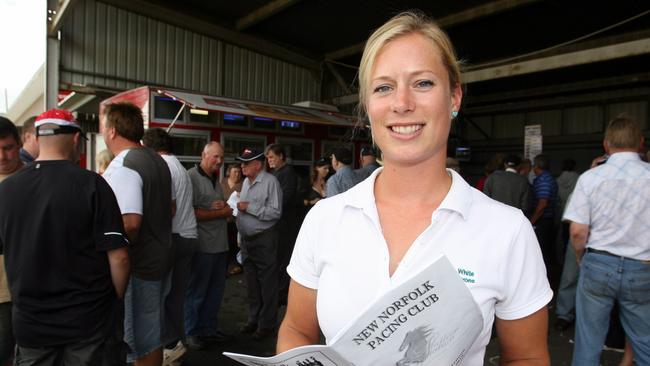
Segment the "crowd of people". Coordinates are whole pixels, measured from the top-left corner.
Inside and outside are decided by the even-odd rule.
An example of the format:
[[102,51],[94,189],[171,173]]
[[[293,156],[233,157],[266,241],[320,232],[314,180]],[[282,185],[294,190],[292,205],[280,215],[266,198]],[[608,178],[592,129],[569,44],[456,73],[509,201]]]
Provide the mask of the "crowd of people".
[[633,293],[647,292],[649,288],[638,285],[648,276],[646,267],[650,253],[643,223],[648,217],[650,165],[644,152],[644,140],[638,123],[626,117],[617,117],[608,124],[604,140],[605,155],[594,158],[589,170],[581,175],[575,171],[576,163],[572,158],[563,159],[561,173],[556,179],[550,173],[550,161],[547,155],[536,155],[532,165],[516,155],[495,154],[487,165],[485,178],[477,182],[485,194],[493,199],[521,210],[528,216],[534,228],[549,273],[561,264],[561,276],[557,282],[556,319],[554,326],[559,331],[564,331],[576,324],[576,343],[573,365],[597,365],[603,345],[625,350],[620,366],[631,366],[634,360],[639,364],[648,357],[647,341],[643,340],[649,329],[643,318],[648,318],[648,299],[638,299]]
[[515,155],[496,154],[475,190],[453,169],[446,169],[448,136],[462,103],[461,72],[450,40],[436,24],[416,11],[398,15],[376,30],[366,44],[359,72],[360,119],[368,119],[376,147],[364,146],[358,155],[360,169],[354,170],[354,153],[340,146],[313,163],[308,184],[302,184],[282,144],[244,148],[220,178],[224,163],[224,146],[213,140],[203,147],[199,163],[187,170],[173,154],[172,137],[160,128],[144,129],[142,110],[128,103],[108,104],[102,109],[99,128],[108,149],[97,156],[100,176],[77,165],[86,141],[81,127],[69,111],[52,109],[24,124],[21,137],[12,121],[0,119],[0,364],[33,365],[173,365],[186,349],[201,350],[210,342],[225,342],[233,337],[218,326],[227,275],[243,273],[247,287],[247,320],[239,330],[257,341],[276,335],[279,307],[288,306],[278,334],[277,352],[319,342],[321,333],[330,341],[377,297],[398,285],[442,256],[474,277],[466,285],[482,316],[478,338],[462,356],[464,364],[481,365],[493,326],[499,339],[502,363],[528,362],[550,364],[547,343],[548,305],[553,295],[547,273],[554,264],[564,263],[557,299],[558,330],[577,323],[573,365],[597,365],[614,303],[629,345],[629,360],[650,365],[650,290],[650,251],[647,224],[650,220],[650,164],[640,160],[643,137],[638,123],[624,116],[610,121],[603,140],[607,156],[594,160],[593,168],[578,176],[574,161],[567,159],[557,180],[551,173],[549,156],[537,155],[531,163]]
[[[71,112],[53,109],[26,122],[19,137],[15,124],[4,118],[0,119],[1,179],[16,175],[1,186],[12,199],[2,199],[0,241],[7,270],[0,267],[0,363],[25,365],[58,364],[118,365],[130,362],[136,365],[173,364],[186,348],[200,350],[209,342],[224,342],[233,338],[219,328],[218,319],[227,274],[245,273],[249,304],[248,321],[240,329],[257,341],[276,334],[278,306],[286,305],[290,280],[286,270],[304,212],[326,197],[341,193],[358,183],[377,167],[374,149],[364,148],[360,155],[361,169],[351,170],[351,152],[343,147],[314,163],[310,188],[302,187],[282,145],[270,144],[264,151],[247,147],[219,180],[224,160],[224,148],[214,140],[204,147],[199,164],[187,170],[174,155],[171,136],[161,128],[144,129],[141,109],[127,103],[108,104],[101,115],[100,131],[108,148],[96,154],[97,174],[84,170],[77,164],[84,147],[84,134]],[[339,173],[331,175],[331,165]]]

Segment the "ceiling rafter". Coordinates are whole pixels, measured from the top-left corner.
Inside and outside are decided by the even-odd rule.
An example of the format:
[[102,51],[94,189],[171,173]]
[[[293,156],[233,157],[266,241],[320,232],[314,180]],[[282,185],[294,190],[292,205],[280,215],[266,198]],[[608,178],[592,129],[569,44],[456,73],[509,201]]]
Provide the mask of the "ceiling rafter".
[[[538,58],[494,67],[488,67],[481,69],[464,72],[461,79],[466,84],[503,78],[514,76],[551,70],[579,65],[642,55],[650,53],[650,38],[643,38],[615,44],[587,49],[579,50],[551,56]],[[358,102],[358,94],[350,94],[331,99],[331,104],[338,105],[352,104]]]
[[274,0],[240,18],[236,22],[236,31],[242,31],[266,19],[271,17],[276,14],[300,1],[301,0]]
[[[442,28],[446,28],[468,22],[477,19],[490,16],[519,7],[540,1],[538,0],[497,0],[489,3],[436,19],[436,23]],[[336,60],[356,55],[362,52],[366,42],[362,42],[325,54],[325,60]]]

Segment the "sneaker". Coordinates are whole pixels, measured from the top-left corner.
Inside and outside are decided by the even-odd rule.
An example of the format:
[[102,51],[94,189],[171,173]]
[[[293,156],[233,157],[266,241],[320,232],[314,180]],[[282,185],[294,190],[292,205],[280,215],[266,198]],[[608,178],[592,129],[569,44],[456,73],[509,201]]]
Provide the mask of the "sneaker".
[[163,361],[162,366],[171,366],[181,364],[177,361],[187,352],[187,350],[180,340],[173,349],[164,349],[163,356]]
[[201,339],[196,336],[187,336],[185,339],[184,343],[187,348],[191,350],[196,351],[201,350],[205,348],[205,344],[204,343]]
[[247,323],[240,327],[240,332],[244,334],[253,334],[257,329],[257,325],[255,324]]
[[262,340],[270,336],[273,336],[275,333],[273,328],[259,328],[252,334],[252,338],[257,341]]

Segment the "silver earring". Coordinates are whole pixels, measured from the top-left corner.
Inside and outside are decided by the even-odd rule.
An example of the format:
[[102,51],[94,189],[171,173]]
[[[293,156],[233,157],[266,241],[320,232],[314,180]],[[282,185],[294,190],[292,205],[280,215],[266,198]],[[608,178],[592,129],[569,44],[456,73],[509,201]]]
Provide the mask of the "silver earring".
[[454,111],[456,110],[452,111],[452,118],[457,118],[458,114],[458,111]]

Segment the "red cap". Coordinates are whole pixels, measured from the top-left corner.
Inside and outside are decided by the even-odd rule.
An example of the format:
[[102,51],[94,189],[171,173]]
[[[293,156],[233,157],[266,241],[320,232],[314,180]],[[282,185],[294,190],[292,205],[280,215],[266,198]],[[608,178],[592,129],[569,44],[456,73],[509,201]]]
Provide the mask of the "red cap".
[[74,116],[70,112],[66,110],[56,109],[51,109],[41,114],[36,118],[35,123],[35,127],[39,127],[45,124],[54,124],[60,126],[68,126],[77,128],[81,131],[81,127],[76,120]]

